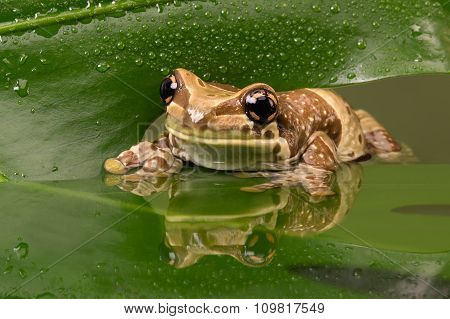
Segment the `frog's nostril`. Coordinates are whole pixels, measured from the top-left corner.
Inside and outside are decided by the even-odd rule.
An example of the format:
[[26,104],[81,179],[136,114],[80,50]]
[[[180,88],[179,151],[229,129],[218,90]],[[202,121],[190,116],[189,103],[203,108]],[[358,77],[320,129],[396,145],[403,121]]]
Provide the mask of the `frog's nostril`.
[[198,79],[198,84],[203,87],[205,87],[206,86],[204,82],[199,78]]

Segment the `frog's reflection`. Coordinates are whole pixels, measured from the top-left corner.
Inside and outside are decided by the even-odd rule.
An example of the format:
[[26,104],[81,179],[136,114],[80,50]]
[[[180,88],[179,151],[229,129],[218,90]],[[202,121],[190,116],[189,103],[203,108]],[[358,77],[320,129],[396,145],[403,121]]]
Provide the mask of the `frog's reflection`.
[[[242,192],[240,188],[256,183],[251,179],[239,179],[235,177],[218,174],[195,173],[185,179],[155,179],[152,184],[128,186],[127,191],[135,191],[139,188],[139,193],[146,191],[151,194],[158,190],[166,190],[166,192],[146,197],[155,211],[164,216],[165,230],[165,237],[161,243],[160,252],[163,260],[177,268],[182,268],[194,265],[205,255],[229,255],[245,265],[255,267],[267,265],[274,258],[278,238],[282,235],[305,236],[322,232],[333,227],[341,221],[351,206],[358,192],[362,176],[362,168],[357,164],[348,164],[341,167],[335,174],[334,190],[335,196],[313,197],[299,187],[284,187],[271,189],[258,193]],[[119,187],[125,188],[125,184]]]

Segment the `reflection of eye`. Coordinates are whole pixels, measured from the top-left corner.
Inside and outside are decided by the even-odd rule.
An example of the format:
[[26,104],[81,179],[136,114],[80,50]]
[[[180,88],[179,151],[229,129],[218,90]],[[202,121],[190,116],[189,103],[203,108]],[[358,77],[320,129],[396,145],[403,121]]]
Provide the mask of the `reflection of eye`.
[[245,111],[248,117],[253,121],[257,123],[262,124],[268,123],[274,120],[277,114],[277,99],[275,94],[266,89],[257,89],[247,94],[244,101]]
[[161,98],[166,105],[168,105],[172,100],[174,96],[175,92],[178,87],[175,76],[171,75],[163,79],[160,86],[160,94]]
[[247,239],[244,248],[243,254],[243,258],[250,264],[256,266],[264,264],[270,261],[273,256],[275,252],[275,238],[273,234],[269,232],[259,231],[254,231]]

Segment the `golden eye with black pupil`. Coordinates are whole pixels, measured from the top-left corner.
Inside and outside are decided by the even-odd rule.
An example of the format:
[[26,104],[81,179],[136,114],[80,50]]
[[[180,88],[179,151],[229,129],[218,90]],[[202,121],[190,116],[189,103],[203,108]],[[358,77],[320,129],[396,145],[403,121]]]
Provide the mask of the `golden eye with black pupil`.
[[163,102],[167,105],[171,102],[175,94],[175,92],[178,87],[178,85],[176,79],[174,75],[171,75],[163,79],[160,86],[160,95]]
[[278,112],[277,106],[278,102],[275,94],[266,89],[257,89],[250,92],[245,96],[244,103],[245,112],[247,116],[253,121],[259,124],[264,124],[269,123],[275,119]]

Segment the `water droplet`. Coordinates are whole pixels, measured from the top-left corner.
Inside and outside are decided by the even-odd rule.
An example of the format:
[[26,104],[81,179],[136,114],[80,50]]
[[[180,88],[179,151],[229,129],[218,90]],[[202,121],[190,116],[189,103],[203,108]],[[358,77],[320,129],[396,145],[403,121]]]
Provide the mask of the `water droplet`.
[[52,172],[57,172],[59,168],[57,166],[53,166],[52,168]]
[[353,79],[357,76],[356,75],[354,72],[350,72],[347,74],[347,78],[349,79]]
[[283,52],[280,52],[279,54],[281,62],[282,61],[286,61],[288,60],[288,56]]
[[56,299],[57,297],[57,296],[50,292],[46,292],[36,295],[36,299]]
[[413,37],[417,37],[421,35],[422,33],[421,31],[421,27],[419,25],[415,25],[415,24],[411,26],[411,34]]
[[270,52],[266,54],[266,57],[267,59],[272,61],[275,60],[275,56]]
[[27,276],[27,272],[23,269],[19,269],[19,274],[20,278],[25,279]]
[[122,42],[118,42],[117,45],[117,47],[119,50],[123,50],[125,48],[125,44]]
[[46,267],[42,267],[39,272],[41,273],[39,274],[44,274],[48,272],[49,270],[50,269]]
[[340,8],[338,4],[336,3],[334,4],[330,7],[330,10],[331,12],[336,14],[340,12],[341,9]]
[[142,58],[138,58],[135,60],[135,64],[138,66],[142,66],[144,62]]
[[166,67],[162,67],[160,70],[163,75],[165,76],[169,75],[170,71],[170,69]]
[[320,6],[316,4],[313,4],[311,7],[314,12],[320,12],[321,10]]
[[201,10],[203,7],[201,4],[197,3],[194,4],[194,9],[197,10]]
[[109,70],[110,69],[110,65],[108,63],[104,62],[101,62],[96,65],[96,70],[99,72],[103,73]]
[[157,55],[153,52],[152,51],[148,52],[148,55],[149,59],[153,60],[156,56]]
[[204,73],[202,77],[204,79],[202,80],[209,81],[211,77],[211,74],[208,72],[206,73]]
[[364,39],[361,38],[357,40],[357,45],[358,49],[361,49],[362,50],[366,48],[366,43]]
[[3,182],[7,182],[9,180],[4,174],[0,173],[0,183]]
[[222,65],[220,66],[219,67],[219,71],[222,73],[227,73],[228,69],[227,66]]
[[18,258],[23,259],[27,257],[28,255],[29,250],[29,246],[28,244],[24,242],[20,242],[13,248],[14,254],[15,252],[18,257]]
[[99,269],[101,269],[105,267],[106,265],[106,263],[102,262],[100,262],[96,264],[96,268]]
[[29,92],[28,81],[24,79],[18,79],[16,82],[15,87],[14,85],[13,89],[20,97],[25,97],[29,95]]
[[259,13],[260,12],[262,11],[262,7],[260,6],[255,6],[255,11]]
[[229,13],[229,11],[225,9],[221,10],[221,16],[226,19],[228,17]]
[[28,57],[26,54],[22,54],[19,59],[19,64],[23,65],[27,61]]
[[9,273],[13,270],[13,267],[14,266],[10,265],[8,266],[4,269],[3,274],[5,275]]
[[36,111],[36,110],[33,106],[33,109],[32,107],[30,111],[33,115]]
[[354,270],[352,274],[354,277],[360,277],[362,273],[362,269],[361,268],[358,268],[354,269]]
[[300,46],[300,45],[304,44],[305,40],[300,38],[294,38],[293,41],[294,39],[294,43],[295,43]]

